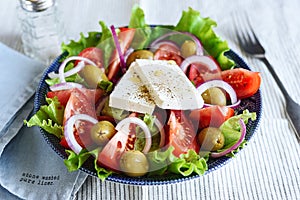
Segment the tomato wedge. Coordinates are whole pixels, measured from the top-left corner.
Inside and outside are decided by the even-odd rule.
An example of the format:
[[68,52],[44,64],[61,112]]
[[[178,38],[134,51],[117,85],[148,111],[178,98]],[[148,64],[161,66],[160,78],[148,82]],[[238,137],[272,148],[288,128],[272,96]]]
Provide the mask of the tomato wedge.
[[119,171],[119,161],[122,154],[125,150],[128,138],[128,134],[124,133],[125,132],[118,131],[110,140],[99,153],[97,162],[101,165],[111,169],[114,170]]
[[218,127],[228,119],[234,115],[234,110],[231,108],[224,106],[219,106],[215,105],[217,106],[212,106],[204,108],[191,111],[190,115],[188,116],[196,123],[198,123],[199,130],[207,127]]
[[58,101],[61,102],[59,103],[65,107],[69,99],[72,92],[74,92],[74,90],[78,90],[85,94],[90,99],[87,99],[91,102],[95,103],[102,97],[104,93],[103,90],[99,89],[90,89],[80,88],[82,89],[75,88],[77,89],[73,88],[75,89],[63,90],[55,91],[51,91],[47,92],[47,98],[54,98],[55,96],[58,97]]
[[[113,170],[119,171],[120,169],[119,161],[121,156],[124,152],[129,150],[133,150],[135,139],[136,132],[135,131],[136,125],[134,124],[130,124],[129,127],[129,133],[126,133],[122,131],[118,131],[109,141],[99,153],[97,162],[100,164]],[[130,117],[136,117],[138,113],[132,113],[131,115],[130,113]]]
[[[118,34],[119,44],[120,42],[120,47],[123,54],[127,51],[134,37],[135,31],[135,29],[124,28],[119,30],[121,30],[122,31]],[[110,59],[110,63],[108,67],[107,74],[108,79],[111,80],[117,75],[120,69],[120,61],[117,49],[114,49],[114,50]]]
[[[102,50],[96,47],[89,47],[84,49],[77,55],[79,56],[87,58],[95,63],[97,67],[102,68],[103,68],[103,54]],[[80,61],[76,60],[78,61],[75,61],[75,67]]]
[[[94,101],[90,100],[95,98],[94,94],[92,92],[88,93],[83,93],[83,91],[76,88],[73,88],[68,101],[66,105],[64,114],[63,125],[65,125],[66,120],[70,118],[72,116],[76,114],[86,114],[92,117],[97,118],[96,114],[95,109]],[[75,132],[74,130],[75,137],[77,141],[81,146],[86,148],[89,147],[93,144],[93,140],[91,138],[90,134],[90,130],[93,125],[92,123],[85,121],[81,121],[81,120],[76,123],[75,124]]]
[[236,69],[221,71],[221,76],[222,80],[223,80],[231,85],[237,94],[237,97],[240,99],[247,98],[255,94],[258,90],[260,86],[261,81],[261,77],[259,72],[255,72],[241,68],[236,68]]
[[167,139],[167,143],[169,146],[173,146],[175,148],[173,152],[174,156],[179,156],[180,154],[185,153],[190,149],[191,149],[195,150],[198,154],[199,150],[199,146],[196,140],[196,133],[194,129],[193,125],[190,120],[186,117],[183,111],[175,110],[171,110],[169,119],[168,124],[169,127]]
[[180,54],[180,50],[177,46],[165,43],[165,44],[160,45],[158,49],[155,51],[154,55],[154,59],[157,60],[172,60],[176,62],[179,67],[183,60],[183,59],[181,55]]

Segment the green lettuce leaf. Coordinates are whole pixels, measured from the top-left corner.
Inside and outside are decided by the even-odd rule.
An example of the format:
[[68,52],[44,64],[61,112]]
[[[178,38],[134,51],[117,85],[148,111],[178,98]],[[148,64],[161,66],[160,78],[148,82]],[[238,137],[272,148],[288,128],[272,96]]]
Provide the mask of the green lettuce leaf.
[[88,151],[85,149],[84,149],[78,154],[70,150],[66,150],[67,153],[69,154],[67,159],[63,161],[65,165],[70,172],[78,170],[85,162],[90,156],[93,156],[94,158],[94,166],[97,173],[97,176],[103,181],[114,172],[111,171],[99,166],[97,163],[98,157],[98,153],[100,149],[96,149],[92,151]]
[[[84,79],[77,73],[74,74],[70,76],[65,78],[66,81],[69,82],[74,82],[83,84],[84,83]],[[58,78],[54,78],[50,79],[51,78],[45,80],[45,82],[50,86],[60,83],[60,79]],[[64,72],[65,70],[65,72],[70,70],[74,68],[74,63],[70,62],[66,65]]]
[[132,9],[130,20],[128,27],[131,28],[136,28],[136,30],[135,35],[131,44],[131,46],[135,49],[142,49],[146,46],[149,41],[150,36],[151,34],[151,30],[150,26],[146,24],[145,19],[144,11],[137,5],[135,5]]
[[47,104],[49,105],[45,105],[41,106],[40,110],[35,114],[28,120],[24,120],[24,124],[30,127],[34,126],[38,126],[42,128],[46,131],[52,134],[53,134],[59,138],[62,138],[63,134],[63,127],[62,127],[64,111],[64,107],[59,102],[57,97],[53,97],[55,98],[46,98]]
[[107,92],[107,93],[112,91],[113,89],[113,83],[110,81],[101,80],[98,84],[99,88],[100,88],[106,92]]
[[62,43],[61,48],[63,52],[68,52],[68,56],[75,56],[79,54],[82,50],[88,47],[96,46],[96,44],[98,44],[100,40],[102,33],[98,32],[89,32],[87,36],[86,36],[82,33],[80,33],[80,39],[77,41],[71,40],[68,44]]
[[174,147],[170,146],[167,150],[163,151],[162,150],[158,150],[151,152],[149,152],[147,156],[149,163],[150,169],[149,176],[154,175],[162,175],[167,171],[177,174],[181,174],[183,176],[188,176],[194,173],[201,175],[203,175],[208,168],[205,158],[199,156],[194,150],[190,150],[186,153],[185,154],[181,154],[180,157],[177,157],[172,154]]
[[77,154],[71,150],[66,150],[67,155],[68,153],[68,157],[65,161],[64,159],[64,164],[65,164],[68,170],[68,171],[72,172],[78,170],[91,155],[92,154],[85,149],[84,149],[78,154]]
[[188,176],[194,173],[195,173],[199,175],[203,175],[208,168],[205,158],[200,157],[194,150],[190,150],[185,154],[181,154],[180,157],[171,162],[168,168],[169,171],[174,173],[176,174],[180,174],[184,176]]
[[96,149],[96,150],[90,152],[94,157],[95,158],[94,161],[94,166],[97,173],[98,178],[102,180],[103,181],[114,172],[112,171],[107,169],[100,166],[99,166],[97,162],[100,149]]
[[225,52],[229,50],[228,44],[219,37],[215,33],[212,28],[217,26],[216,22],[209,18],[205,18],[201,17],[199,12],[189,7],[188,11],[183,11],[181,18],[176,26],[175,25],[175,30],[180,31],[187,31],[193,34],[199,38],[205,50],[212,56],[217,60],[223,70],[230,69],[234,67],[235,63],[224,55]]
[[[246,125],[250,119],[252,120],[256,120],[256,114],[255,112],[251,112],[251,114],[247,109],[243,111],[243,113],[232,117],[225,121],[220,127],[220,129],[223,134],[225,139],[224,146],[223,148],[218,151],[219,152],[221,152],[229,148],[235,144],[239,139],[241,135],[241,131],[240,133],[241,128],[239,123],[239,119],[243,119]],[[246,144],[244,143],[243,142],[237,150],[241,148]]]
[[[143,115],[145,116],[140,117],[146,124],[148,127],[150,131],[152,138],[152,143],[151,147],[149,151],[153,151],[159,148],[160,138],[160,134],[158,129],[155,125],[154,122],[156,118],[157,117],[147,114]],[[134,146],[135,150],[137,150],[142,151],[145,145],[145,137],[143,131],[138,126],[136,130],[137,135],[136,140]]]
[[94,46],[96,46],[102,50],[104,54],[103,55],[104,63],[104,67],[106,68],[108,67],[111,55],[115,47],[114,44],[112,37],[112,34],[110,30],[103,21],[100,21],[99,23],[102,29],[102,33],[101,38],[99,43]]
[[147,156],[149,163],[149,171],[148,176],[158,175],[162,175],[168,170],[168,166],[170,162],[170,160],[174,160],[177,158],[171,153],[174,151],[174,147],[170,146],[167,150],[163,151],[164,150],[159,150],[153,151],[148,153]]

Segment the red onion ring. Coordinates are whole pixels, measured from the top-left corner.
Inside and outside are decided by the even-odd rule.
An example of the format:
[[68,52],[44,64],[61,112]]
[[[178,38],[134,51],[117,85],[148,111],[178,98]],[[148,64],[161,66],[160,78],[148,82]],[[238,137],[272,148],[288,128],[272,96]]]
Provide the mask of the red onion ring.
[[117,51],[119,56],[120,61],[120,65],[123,73],[127,72],[126,71],[126,65],[123,53],[122,52],[119,41],[117,34],[115,30],[115,27],[113,25],[109,28],[111,28],[111,30],[113,38],[116,48]]
[[[150,149],[152,144],[152,139],[150,131],[148,127],[144,121],[136,117],[128,117],[122,120],[116,125],[115,129],[119,131],[122,131],[123,129],[128,129],[128,126],[126,126],[132,123],[138,125],[143,131],[145,135],[145,145],[143,151],[143,153],[147,153]],[[129,131],[127,130],[123,131],[129,133]],[[125,125],[125,128],[124,127]]]
[[209,56],[198,55],[194,55],[189,57],[188,57],[181,63],[180,67],[184,73],[186,73],[189,66],[194,63],[200,63],[206,66],[210,69],[210,71],[218,70],[219,68],[219,67],[212,58],[208,57]]
[[232,87],[227,83],[225,81],[219,80],[210,80],[212,81],[208,81],[200,85],[197,89],[200,94],[201,94],[208,89],[212,87],[218,87],[223,89],[229,94],[231,101],[232,104],[236,104],[237,102],[237,97],[236,93]]
[[241,127],[241,135],[239,139],[236,144],[235,144],[231,147],[227,149],[224,151],[217,153],[215,152],[211,153],[211,157],[213,158],[217,158],[223,156],[224,156],[237,148],[238,148],[238,147],[243,141],[245,137],[246,133],[246,126],[242,118],[240,120],[239,118],[239,123]]
[[70,82],[63,82],[65,83],[60,83],[53,85],[49,87],[51,91],[67,90],[69,89],[76,88],[84,88],[84,86],[78,83]]
[[58,71],[58,75],[61,83],[62,83],[66,82],[65,77],[64,69],[65,69],[67,63],[73,60],[80,60],[88,63],[89,64],[96,66],[97,66],[94,62],[87,58],[79,56],[72,56],[68,58],[63,61],[63,62],[60,66]]
[[[77,73],[84,68],[85,64],[84,64],[85,62],[83,61],[81,61],[76,65],[77,66],[68,71],[64,73],[64,77],[68,77],[76,73]],[[48,72],[48,77],[52,79],[53,78],[59,78],[59,74],[58,74],[54,72],[50,72],[49,74]]]
[[131,47],[125,52],[124,57],[124,62],[126,63],[127,60],[129,55],[134,52],[134,49]]
[[82,149],[83,149],[78,142],[77,142],[73,131],[75,122],[78,120],[83,120],[88,121],[94,124],[95,124],[99,121],[98,120],[88,115],[84,114],[79,114],[71,116],[67,121],[64,127],[64,134],[66,141],[69,146],[75,153],[79,154]]

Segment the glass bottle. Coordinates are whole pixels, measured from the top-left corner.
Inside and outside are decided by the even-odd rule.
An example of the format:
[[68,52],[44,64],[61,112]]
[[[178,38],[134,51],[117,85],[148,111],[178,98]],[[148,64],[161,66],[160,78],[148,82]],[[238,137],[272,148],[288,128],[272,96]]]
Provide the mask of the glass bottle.
[[20,0],[19,13],[19,17],[21,24],[21,35],[23,46],[24,53],[28,56],[35,59],[40,61],[46,64],[50,64],[54,58],[58,56],[61,52],[60,47],[63,40],[64,30],[63,32],[64,27],[62,21],[59,17],[58,13],[57,4],[55,0]]

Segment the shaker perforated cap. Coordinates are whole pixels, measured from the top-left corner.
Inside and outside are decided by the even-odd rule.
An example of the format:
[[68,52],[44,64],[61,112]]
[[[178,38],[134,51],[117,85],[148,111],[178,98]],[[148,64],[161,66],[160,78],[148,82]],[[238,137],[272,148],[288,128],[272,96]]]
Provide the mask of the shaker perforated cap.
[[56,0],[20,0],[21,6],[24,10],[29,11],[36,12],[43,11],[54,5],[55,1]]

